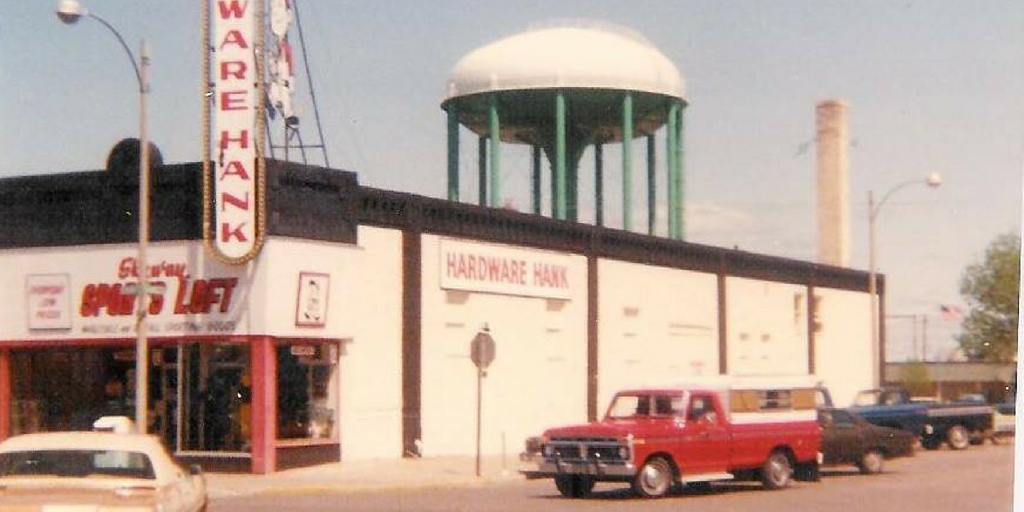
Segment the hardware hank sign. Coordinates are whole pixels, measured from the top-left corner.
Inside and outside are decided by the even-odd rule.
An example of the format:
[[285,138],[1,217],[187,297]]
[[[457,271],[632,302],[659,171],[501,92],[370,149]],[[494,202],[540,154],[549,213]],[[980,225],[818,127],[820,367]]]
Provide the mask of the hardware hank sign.
[[215,248],[224,256],[230,258],[243,258],[254,249],[257,239],[257,103],[258,95],[256,84],[259,79],[255,61],[255,2],[247,0],[217,0],[212,10],[215,60],[213,70],[215,91],[214,124],[215,152],[214,187],[215,219],[214,228]]

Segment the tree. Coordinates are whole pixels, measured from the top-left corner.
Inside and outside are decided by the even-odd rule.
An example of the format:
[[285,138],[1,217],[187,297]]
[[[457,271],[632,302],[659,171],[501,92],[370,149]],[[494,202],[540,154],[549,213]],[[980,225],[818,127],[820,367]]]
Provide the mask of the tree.
[[900,381],[903,386],[911,396],[928,396],[934,394],[933,382],[929,368],[927,364],[923,362],[912,362],[903,366],[900,371]]
[[969,310],[962,324],[962,332],[957,338],[965,354],[972,360],[1006,362],[1015,361],[1017,353],[1017,341],[1020,274],[1020,236],[1012,233],[999,236],[987,247],[983,263],[967,266],[961,278],[960,291],[966,300]]

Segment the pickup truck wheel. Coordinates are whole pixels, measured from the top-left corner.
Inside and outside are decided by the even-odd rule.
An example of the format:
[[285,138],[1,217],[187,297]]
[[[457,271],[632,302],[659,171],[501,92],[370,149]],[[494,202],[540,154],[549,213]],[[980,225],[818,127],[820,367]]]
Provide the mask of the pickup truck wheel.
[[672,486],[674,479],[671,465],[663,457],[655,457],[648,460],[639,471],[634,479],[632,488],[640,497],[653,498],[664,496]]
[[871,449],[863,453],[857,465],[858,468],[862,474],[876,474],[881,472],[883,468],[883,462],[884,458],[881,452],[875,449]]
[[776,451],[771,454],[763,466],[761,472],[761,480],[764,487],[770,490],[782,489],[788,485],[792,475],[793,470],[788,457],[782,452]]
[[921,439],[921,446],[927,450],[935,450],[939,448],[941,444],[941,440],[935,436],[930,436]]
[[966,429],[960,425],[955,425],[948,430],[946,435],[947,441],[950,447],[955,450],[962,450],[967,448],[970,443],[970,437]]
[[556,487],[562,496],[569,498],[583,498],[589,495],[593,488],[595,483],[593,479],[585,476],[575,475],[561,475],[555,477],[555,483]]

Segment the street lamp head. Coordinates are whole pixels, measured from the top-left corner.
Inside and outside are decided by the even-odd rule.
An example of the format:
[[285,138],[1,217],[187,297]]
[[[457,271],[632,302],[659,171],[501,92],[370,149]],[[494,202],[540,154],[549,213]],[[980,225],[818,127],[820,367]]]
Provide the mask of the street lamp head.
[[929,187],[934,187],[932,188],[939,187],[942,183],[942,178],[940,174],[935,172],[932,172],[927,176],[926,183]]
[[62,0],[58,5],[56,12],[57,17],[65,24],[74,24],[83,16],[88,14],[86,10],[76,0]]

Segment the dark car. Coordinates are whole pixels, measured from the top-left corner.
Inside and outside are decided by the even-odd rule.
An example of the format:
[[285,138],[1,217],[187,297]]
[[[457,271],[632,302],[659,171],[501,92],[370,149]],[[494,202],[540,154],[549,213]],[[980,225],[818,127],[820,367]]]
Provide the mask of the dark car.
[[849,410],[838,408],[818,408],[818,422],[822,429],[821,448],[824,465],[855,464],[863,474],[874,474],[882,471],[884,459],[913,455],[916,440],[914,435],[907,431],[873,425]]

